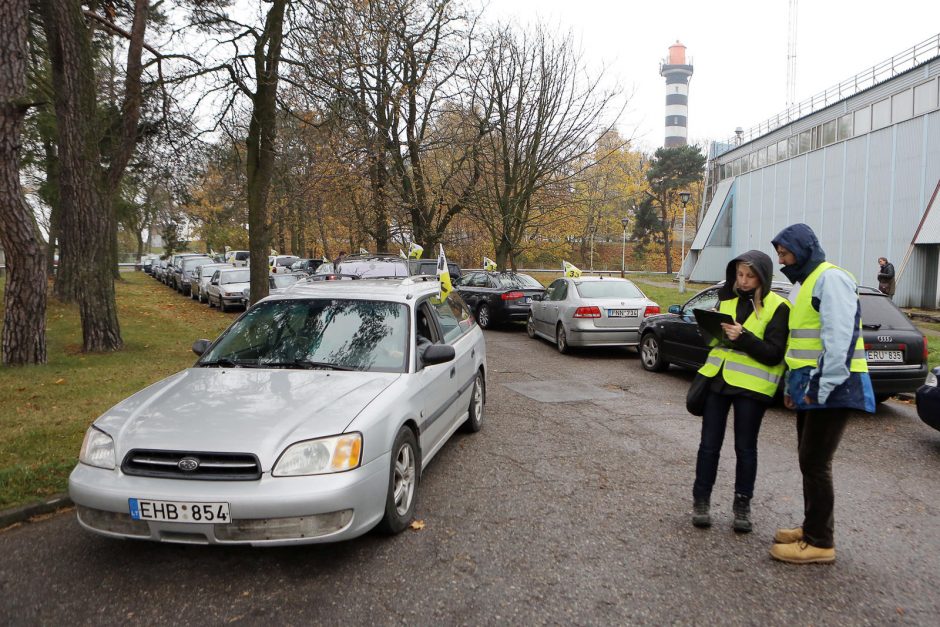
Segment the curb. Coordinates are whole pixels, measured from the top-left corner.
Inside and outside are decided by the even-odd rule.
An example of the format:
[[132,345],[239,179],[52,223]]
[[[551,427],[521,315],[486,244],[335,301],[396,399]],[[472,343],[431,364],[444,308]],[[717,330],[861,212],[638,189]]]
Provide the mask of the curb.
[[73,504],[70,498],[65,494],[58,494],[46,500],[11,509],[0,511],[0,529],[5,528],[18,523],[29,521],[31,518],[45,514],[49,514],[64,508],[71,507]]

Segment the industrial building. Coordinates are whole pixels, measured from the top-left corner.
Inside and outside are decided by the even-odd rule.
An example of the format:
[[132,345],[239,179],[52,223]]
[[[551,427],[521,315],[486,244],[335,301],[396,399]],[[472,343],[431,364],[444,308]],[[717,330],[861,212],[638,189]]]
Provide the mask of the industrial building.
[[940,34],[795,106],[746,132],[739,129],[735,138],[711,145],[706,184],[706,209],[681,271],[689,280],[714,281],[723,279],[726,263],[742,250],[760,249],[775,257],[770,240],[783,226],[802,221],[815,229],[829,260],[851,271],[862,285],[877,285],[878,257],[887,257],[897,270],[897,290],[893,300],[900,306],[940,308],[940,197]]

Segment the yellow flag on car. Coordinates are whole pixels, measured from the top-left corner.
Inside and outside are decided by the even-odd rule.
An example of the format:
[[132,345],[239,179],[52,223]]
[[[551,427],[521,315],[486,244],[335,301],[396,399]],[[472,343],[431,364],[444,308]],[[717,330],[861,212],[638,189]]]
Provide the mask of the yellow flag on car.
[[410,245],[408,253],[408,258],[415,259],[420,259],[423,253],[423,247],[413,242]]
[[497,271],[497,266],[496,262],[489,258],[485,256],[483,258],[483,269],[486,271]]
[[324,255],[322,258],[322,262],[325,263],[329,263],[329,259]]
[[440,300],[442,303],[453,289],[446,257],[442,245],[440,245],[440,251],[438,259],[436,273],[440,283]]
[[368,250],[362,247],[360,247],[359,252],[359,254],[366,255],[370,254]]
[[403,258],[407,259],[408,257],[402,249],[400,247],[399,251],[399,255],[402,259]]
[[563,260],[563,268],[565,277],[574,278],[581,277],[582,271],[578,268],[569,262]]

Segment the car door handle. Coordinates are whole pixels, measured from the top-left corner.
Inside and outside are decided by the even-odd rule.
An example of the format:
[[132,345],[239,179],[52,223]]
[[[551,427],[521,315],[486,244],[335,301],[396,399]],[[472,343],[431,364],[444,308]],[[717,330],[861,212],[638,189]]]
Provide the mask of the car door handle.
[[455,377],[456,371],[455,367],[452,367],[450,371],[450,378],[454,378]]
[[475,348],[471,350],[471,357],[475,357]]

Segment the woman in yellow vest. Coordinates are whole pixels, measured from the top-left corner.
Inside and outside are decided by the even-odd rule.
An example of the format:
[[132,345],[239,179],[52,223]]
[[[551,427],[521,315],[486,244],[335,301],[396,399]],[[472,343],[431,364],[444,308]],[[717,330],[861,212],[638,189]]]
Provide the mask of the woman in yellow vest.
[[788,334],[789,302],[770,290],[773,265],[771,258],[763,252],[752,249],[728,263],[725,283],[719,291],[719,310],[735,319],[735,324],[722,324],[725,338],[712,340],[715,344],[699,373],[712,379],[705,404],[693,492],[693,525],[704,528],[711,526],[710,499],[716,476],[729,411],[733,406],[736,461],[736,473],[733,508],[735,532],[751,532],[750,507],[757,470],[757,441],[763,415],[775,396],[785,369],[784,358]]

